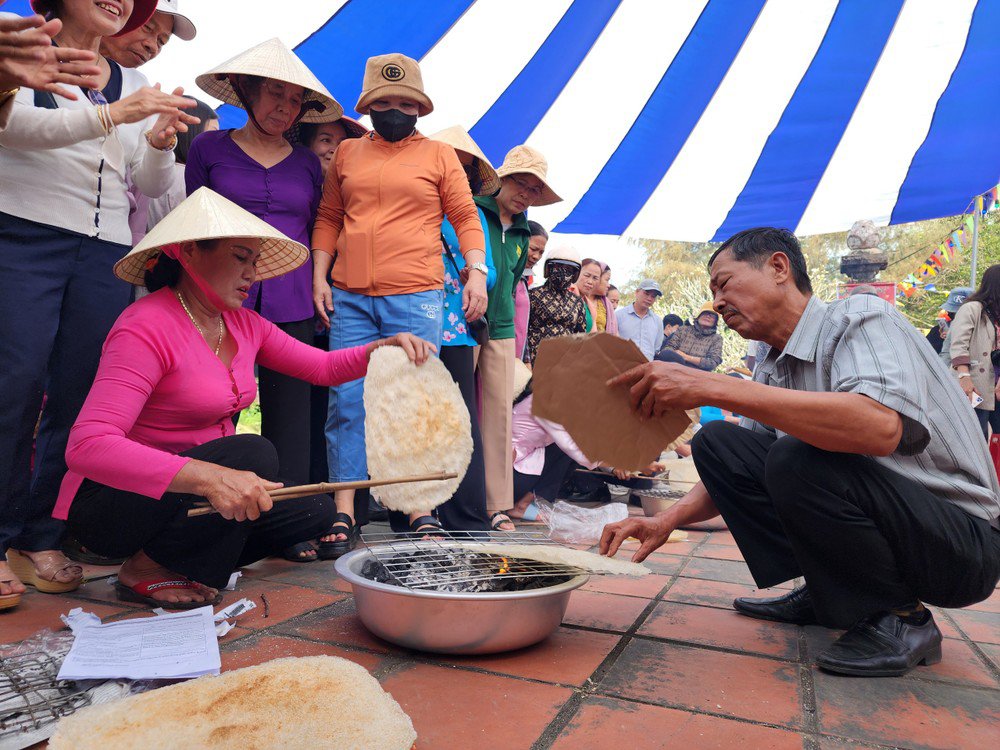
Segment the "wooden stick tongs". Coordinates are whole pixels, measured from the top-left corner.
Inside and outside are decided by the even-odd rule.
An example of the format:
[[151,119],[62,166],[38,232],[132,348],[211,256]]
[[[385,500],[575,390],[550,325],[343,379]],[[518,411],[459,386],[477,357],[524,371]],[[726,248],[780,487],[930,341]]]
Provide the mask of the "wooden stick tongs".
[[[335,492],[339,490],[358,489],[387,485],[428,481],[440,481],[457,478],[457,473],[439,473],[388,479],[354,481],[334,483],[320,483],[278,488],[268,493],[275,502],[290,499]],[[207,502],[200,502],[187,512],[188,517],[200,516],[219,512]]]

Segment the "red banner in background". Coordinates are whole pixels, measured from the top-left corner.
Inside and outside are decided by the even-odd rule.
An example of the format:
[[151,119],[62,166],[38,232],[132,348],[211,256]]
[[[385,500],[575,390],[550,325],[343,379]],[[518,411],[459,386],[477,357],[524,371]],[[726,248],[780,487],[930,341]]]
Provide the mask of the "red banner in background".
[[843,299],[851,295],[851,291],[859,287],[874,289],[878,297],[895,306],[896,302],[896,282],[871,282],[867,283],[854,283],[839,285],[838,292],[838,299]]

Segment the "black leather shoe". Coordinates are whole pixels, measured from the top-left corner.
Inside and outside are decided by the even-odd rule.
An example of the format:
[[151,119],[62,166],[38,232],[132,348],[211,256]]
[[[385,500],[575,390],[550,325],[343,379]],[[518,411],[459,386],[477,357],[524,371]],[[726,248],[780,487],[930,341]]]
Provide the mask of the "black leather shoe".
[[842,674],[864,676],[901,676],[920,663],[931,665],[940,662],[942,655],[942,635],[928,610],[925,621],[918,625],[910,623],[891,613],[879,613],[862,619],[848,630],[824,652],[817,659],[817,665],[824,670]]
[[802,586],[783,596],[770,598],[758,598],[740,597],[734,600],[733,605],[738,612],[747,616],[772,621],[801,625],[817,624],[817,620],[807,586]]

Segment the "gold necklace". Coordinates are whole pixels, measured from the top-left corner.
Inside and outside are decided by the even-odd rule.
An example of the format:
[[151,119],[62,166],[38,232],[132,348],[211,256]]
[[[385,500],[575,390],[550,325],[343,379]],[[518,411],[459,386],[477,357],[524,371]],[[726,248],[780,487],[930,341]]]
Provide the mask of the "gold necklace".
[[[201,335],[207,340],[207,334],[198,323],[188,307],[184,298],[180,292],[176,291],[176,295],[179,301],[186,313]],[[214,352],[215,356],[219,355],[221,348],[224,332],[223,322],[221,312],[219,318],[219,329],[218,340]]]

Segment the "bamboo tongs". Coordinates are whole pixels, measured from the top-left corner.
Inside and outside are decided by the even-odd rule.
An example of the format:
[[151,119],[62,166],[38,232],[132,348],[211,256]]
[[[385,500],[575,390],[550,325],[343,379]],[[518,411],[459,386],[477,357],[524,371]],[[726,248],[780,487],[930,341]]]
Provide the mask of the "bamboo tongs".
[[[427,481],[440,481],[457,478],[458,474],[441,472],[432,474],[386,479],[378,479],[332,483],[320,483],[278,488],[268,493],[275,502],[282,500],[304,497],[317,494],[331,493],[339,490],[360,489],[392,484],[397,484]],[[207,502],[198,502],[186,515],[190,518],[219,512]]]

